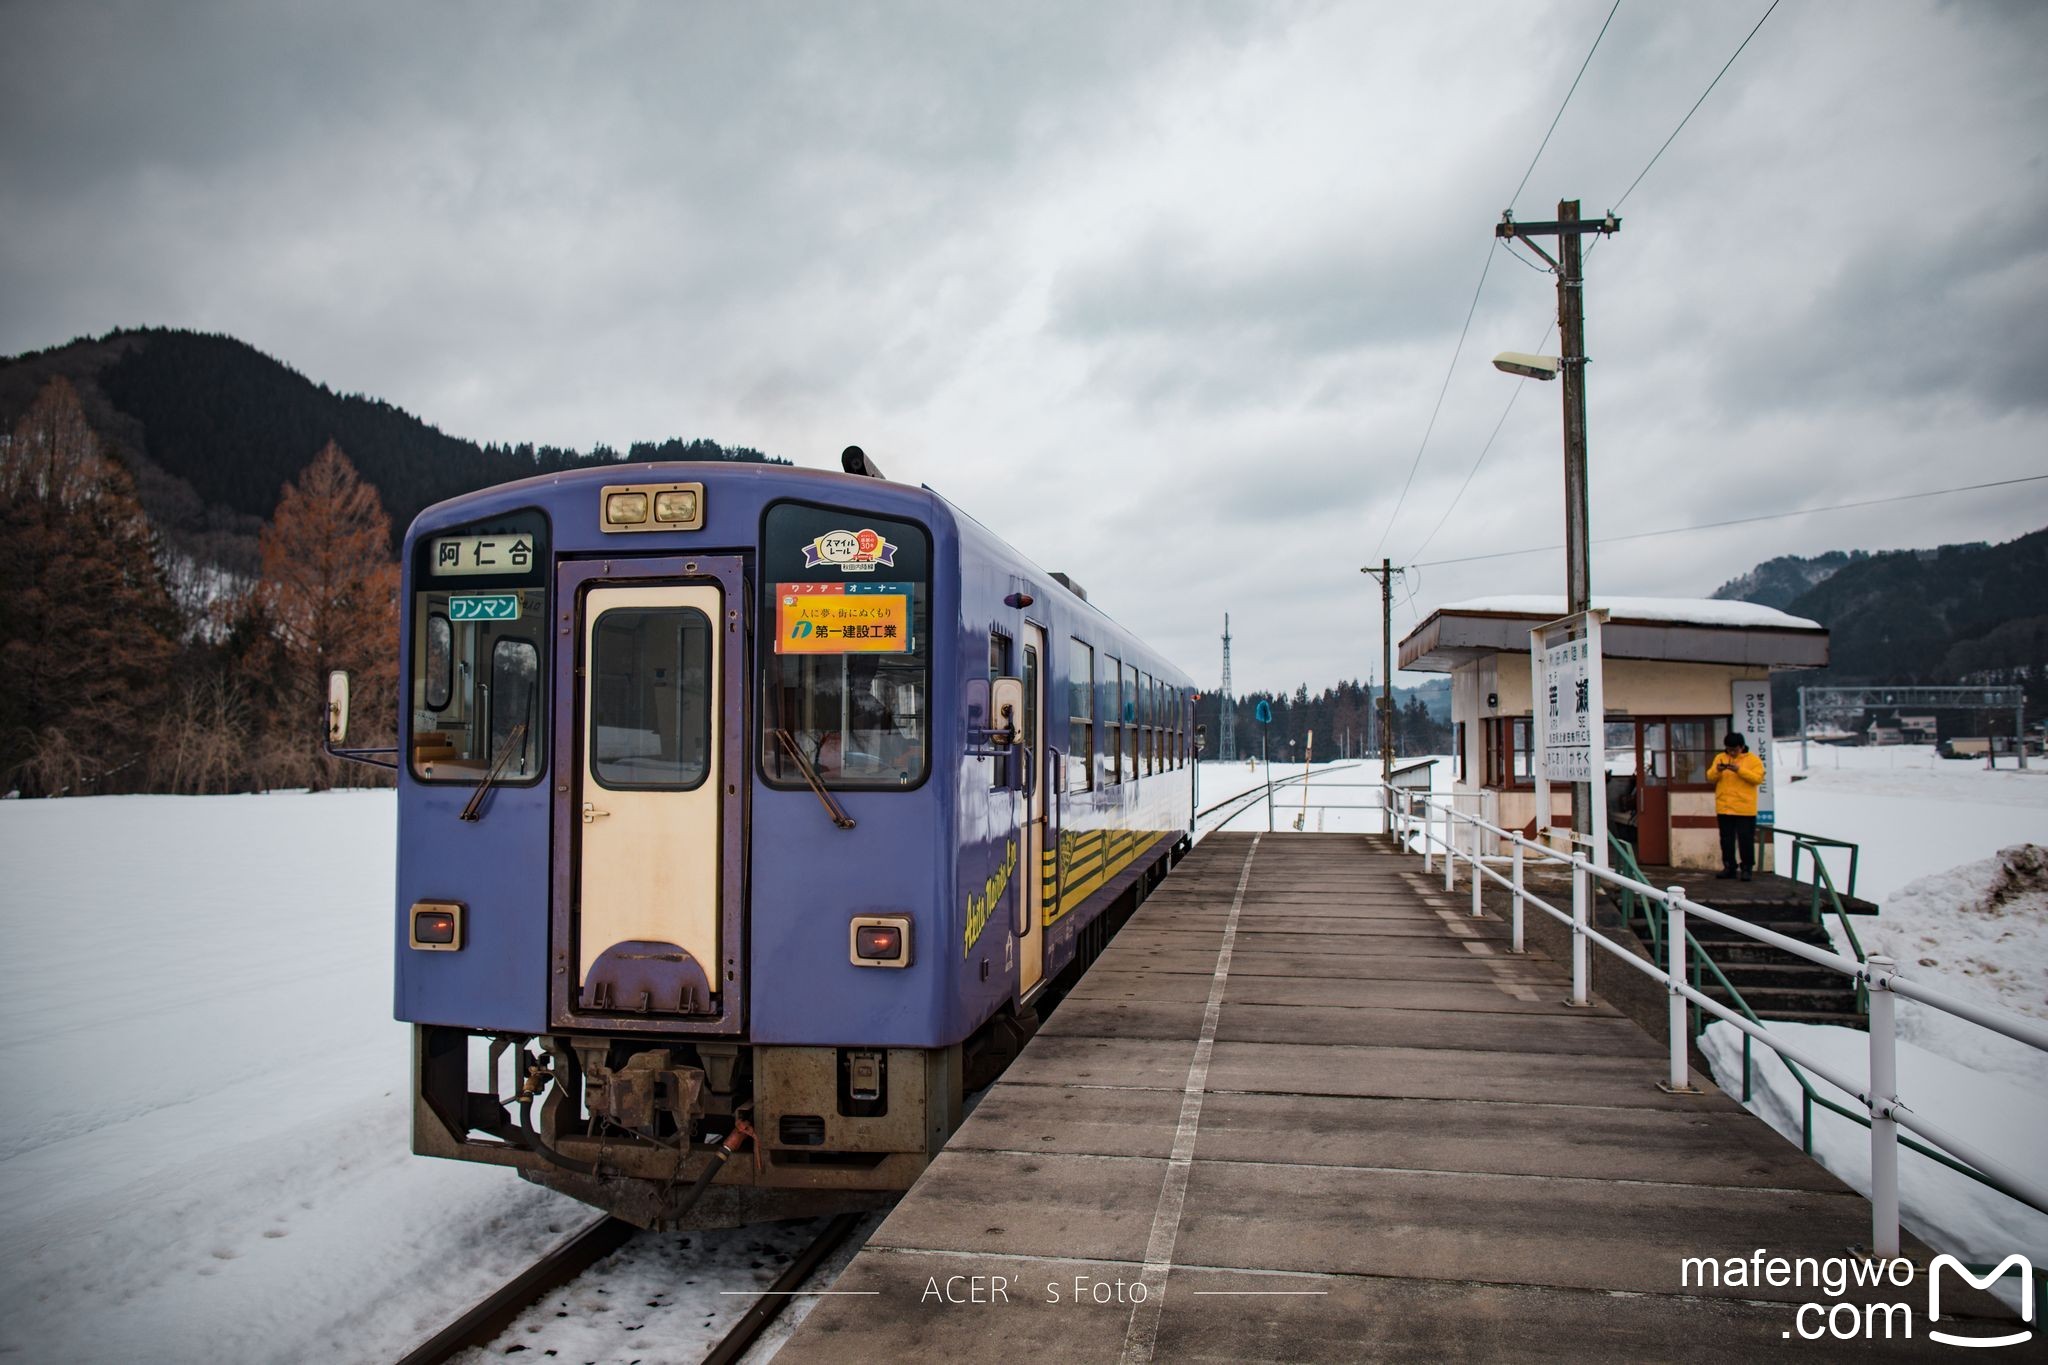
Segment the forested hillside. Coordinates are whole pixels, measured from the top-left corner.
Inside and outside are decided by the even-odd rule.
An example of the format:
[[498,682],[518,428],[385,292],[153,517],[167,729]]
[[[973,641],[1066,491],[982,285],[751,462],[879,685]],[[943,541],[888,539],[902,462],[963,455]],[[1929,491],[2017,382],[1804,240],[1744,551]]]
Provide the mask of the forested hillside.
[[[2048,705],[2048,528],[2005,543],[1949,545],[1935,549],[1846,555],[1835,569],[1787,601],[1771,601],[1773,585],[1786,581],[1785,561],[1774,561],[1724,587],[1716,596],[1765,602],[1829,627],[1832,665],[1824,671],[1779,675],[1777,705],[1795,705],[1798,685],[1877,683],[2021,683],[2027,688],[2029,714],[2039,716]],[[1817,565],[1832,556],[1800,562]]]
[[398,536],[423,507],[452,496],[520,477],[615,461],[689,460],[787,463],[753,450],[700,439],[634,443],[625,453],[600,445],[586,451],[528,444],[484,445],[448,434],[386,401],[335,392],[237,339],[185,330],[125,330],[0,362],[0,430],[11,429],[52,376],[68,378],[109,453],[128,468],[145,510],[172,552],[247,574],[255,570],[255,529],[275,511],[281,489],[330,441],[341,447],[377,494]]

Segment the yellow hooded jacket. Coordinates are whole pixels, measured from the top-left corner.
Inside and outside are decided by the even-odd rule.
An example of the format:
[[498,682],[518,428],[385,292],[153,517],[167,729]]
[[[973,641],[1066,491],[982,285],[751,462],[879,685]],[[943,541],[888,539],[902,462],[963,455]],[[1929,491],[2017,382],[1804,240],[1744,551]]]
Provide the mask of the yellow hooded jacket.
[[1716,755],[1708,770],[1708,778],[1715,782],[1715,809],[1717,814],[1756,816],[1758,809],[1758,791],[1764,779],[1765,767],[1762,759],[1752,752],[1744,752],[1739,758],[1731,759],[1725,751]]

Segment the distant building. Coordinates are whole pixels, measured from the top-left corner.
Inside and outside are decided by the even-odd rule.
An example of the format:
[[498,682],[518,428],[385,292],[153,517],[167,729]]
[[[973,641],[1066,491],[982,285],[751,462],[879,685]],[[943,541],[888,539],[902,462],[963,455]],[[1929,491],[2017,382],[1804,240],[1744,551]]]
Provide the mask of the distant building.
[[[1736,720],[1738,692],[1752,693],[1778,669],[1822,668],[1828,661],[1829,635],[1821,625],[1771,608],[1726,600],[1596,597],[1592,605],[1609,613],[1602,631],[1608,772],[1636,774],[1639,789],[1638,856],[1643,863],[1695,867],[1718,866],[1718,836],[1707,766]],[[1506,596],[1452,603],[1434,611],[1400,642],[1400,668],[1449,674],[1452,682],[1454,790],[1461,805],[1499,826],[1534,831],[1537,824],[1532,766],[1534,743],[1529,631],[1564,614],[1562,597]],[[1552,786],[1552,826],[1569,827],[1569,787]],[[1769,762],[1768,735],[1751,735],[1752,746]],[[1768,869],[1768,840],[1761,840],[1759,865]]]

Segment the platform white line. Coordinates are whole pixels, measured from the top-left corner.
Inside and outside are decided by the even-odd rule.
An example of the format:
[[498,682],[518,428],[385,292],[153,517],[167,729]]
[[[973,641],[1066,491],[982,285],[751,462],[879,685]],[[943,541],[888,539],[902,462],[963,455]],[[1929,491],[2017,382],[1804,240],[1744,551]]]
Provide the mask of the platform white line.
[[1253,863],[1262,836],[1255,834],[1243,865],[1225,926],[1195,1052],[1188,1072],[1178,1124],[1149,1235],[1141,1280],[1148,1292],[1132,1309],[1120,1358],[1127,1365],[1148,1365],[1153,1357],[1163,1302],[1165,1278],[1171,1265],[1184,1206],[1209,1069],[1238,926]]

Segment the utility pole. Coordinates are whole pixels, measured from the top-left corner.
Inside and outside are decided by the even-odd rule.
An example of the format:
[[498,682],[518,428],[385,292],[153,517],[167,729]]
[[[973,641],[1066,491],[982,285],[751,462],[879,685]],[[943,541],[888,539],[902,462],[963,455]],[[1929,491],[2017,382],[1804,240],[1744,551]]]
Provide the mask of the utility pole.
[[1378,580],[1382,597],[1383,656],[1382,695],[1378,703],[1382,775],[1382,803],[1387,801],[1386,791],[1391,785],[1393,758],[1394,717],[1392,695],[1392,662],[1391,621],[1392,588],[1394,581],[1405,573],[1405,569],[1392,566],[1390,560],[1383,558],[1380,568],[1364,567],[1361,572]]
[[1236,757],[1231,669],[1231,639],[1228,613],[1224,618],[1224,630],[1222,638],[1222,677],[1219,718],[1219,758],[1223,761],[1233,761]]
[[[1558,325],[1562,354],[1558,359],[1563,382],[1563,417],[1567,570],[1567,615],[1578,616],[1590,609],[1589,510],[1585,368],[1582,237],[1588,234],[1610,235],[1619,231],[1621,221],[1611,213],[1602,219],[1581,220],[1579,200],[1560,200],[1555,222],[1518,223],[1506,212],[1495,230],[1498,238],[1523,240],[1550,265],[1558,280]],[[1572,827],[1575,835],[1583,836],[1590,827],[1591,784],[1572,784]],[[1532,239],[1539,237],[1556,237],[1559,255],[1554,258]],[[1549,823],[1548,811],[1538,813],[1539,827]],[[1604,717],[1591,717],[1591,724],[1604,725]]]

